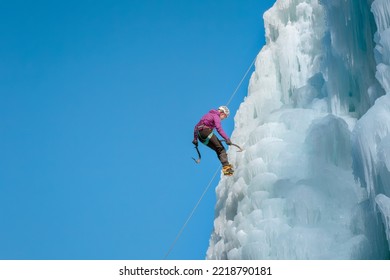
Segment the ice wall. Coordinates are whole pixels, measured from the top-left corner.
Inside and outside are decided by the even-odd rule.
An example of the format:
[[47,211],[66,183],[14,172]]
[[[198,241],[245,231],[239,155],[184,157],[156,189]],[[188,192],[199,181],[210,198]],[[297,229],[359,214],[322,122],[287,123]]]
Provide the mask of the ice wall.
[[266,35],[266,44],[259,54],[256,63],[256,69],[251,78],[247,96],[235,116],[235,127],[232,138],[246,149],[241,154],[230,148],[229,157],[236,169],[234,177],[222,177],[216,190],[217,196],[214,227],[207,253],[207,259],[376,259],[389,258],[390,190],[389,186],[390,180],[390,137],[387,132],[390,127],[390,101],[386,94],[390,89],[389,67],[390,51],[388,27],[390,22],[389,1],[358,1],[279,0],[264,15]]
[[385,95],[377,99],[375,103],[361,119],[357,123],[353,132],[353,170],[356,178],[358,178],[361,185],[367,189],[369,196],[369,205],[380,213],[386,233],[388,243],[386,248],[390,248],[389,244],[390,238],[390,169],[390,1],[386,0],[376,0],[372,2],[371,10],[375,19],[377,29],[374,38],[376,44],[374,52],[375,56],[376,66],[375,76],[380,85],[381,90],[385,91]]

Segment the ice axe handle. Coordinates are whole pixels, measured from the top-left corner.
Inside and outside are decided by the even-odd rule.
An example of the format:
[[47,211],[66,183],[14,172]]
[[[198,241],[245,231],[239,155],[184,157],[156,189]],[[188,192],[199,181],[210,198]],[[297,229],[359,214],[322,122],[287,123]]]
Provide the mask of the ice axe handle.
[[196,159],[192,157],[192,158],[195,162],[195,163],[199,164],[201,160],[201,155],[199,150],[197,146],[195,146],[196,152],[197,150],[198,158],[199,159]]
[[[243,152],[244,150],[238,145],[233,143],[229,144],[236,147],[239,149],[238,152]],[[220,141],[226,142],[226,140],[222,140]]]

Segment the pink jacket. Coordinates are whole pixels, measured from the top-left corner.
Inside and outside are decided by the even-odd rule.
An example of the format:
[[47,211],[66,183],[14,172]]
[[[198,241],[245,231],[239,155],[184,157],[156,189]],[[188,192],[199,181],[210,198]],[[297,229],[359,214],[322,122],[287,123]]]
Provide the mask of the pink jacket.
[[220,135],[226,140],[229,140],[229,138],[222,128],[221,123],[220,115],[220,111],[214,109],[212,110],[211,110],[201,118],[201,119],[197,124],[194,129],[194,140],[196,140],[198,136],[198,133],[199,127],[204,126],[213,129],[215,128]]

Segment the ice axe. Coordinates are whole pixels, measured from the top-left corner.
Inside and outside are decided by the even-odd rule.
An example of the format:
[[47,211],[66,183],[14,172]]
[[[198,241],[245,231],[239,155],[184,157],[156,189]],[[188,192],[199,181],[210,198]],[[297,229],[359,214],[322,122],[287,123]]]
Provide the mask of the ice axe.
[[[243,152],[244,150],[238,145],[233,143],[229,144],[236,147],[239,149],[238,152]],[[227,141],[225,140],[219,140],[225,142]]]
[[195,159],[193,156],[192,158],[195,162],[195,163],[199,164],[201,160],[201,155],[197,145],[196,144],[195,148],[197,152],[198,156],[198,159]]

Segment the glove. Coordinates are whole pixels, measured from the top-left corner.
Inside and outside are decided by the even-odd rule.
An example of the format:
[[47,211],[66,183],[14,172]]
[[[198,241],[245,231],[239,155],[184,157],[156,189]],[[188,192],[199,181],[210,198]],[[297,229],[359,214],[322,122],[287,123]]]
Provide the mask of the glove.
[[231,145],[232,143],[230,139],[227,139],[226,142],[227,145]]
[[196,139],[191,142],[197,147],[198,145],[198,140]]

